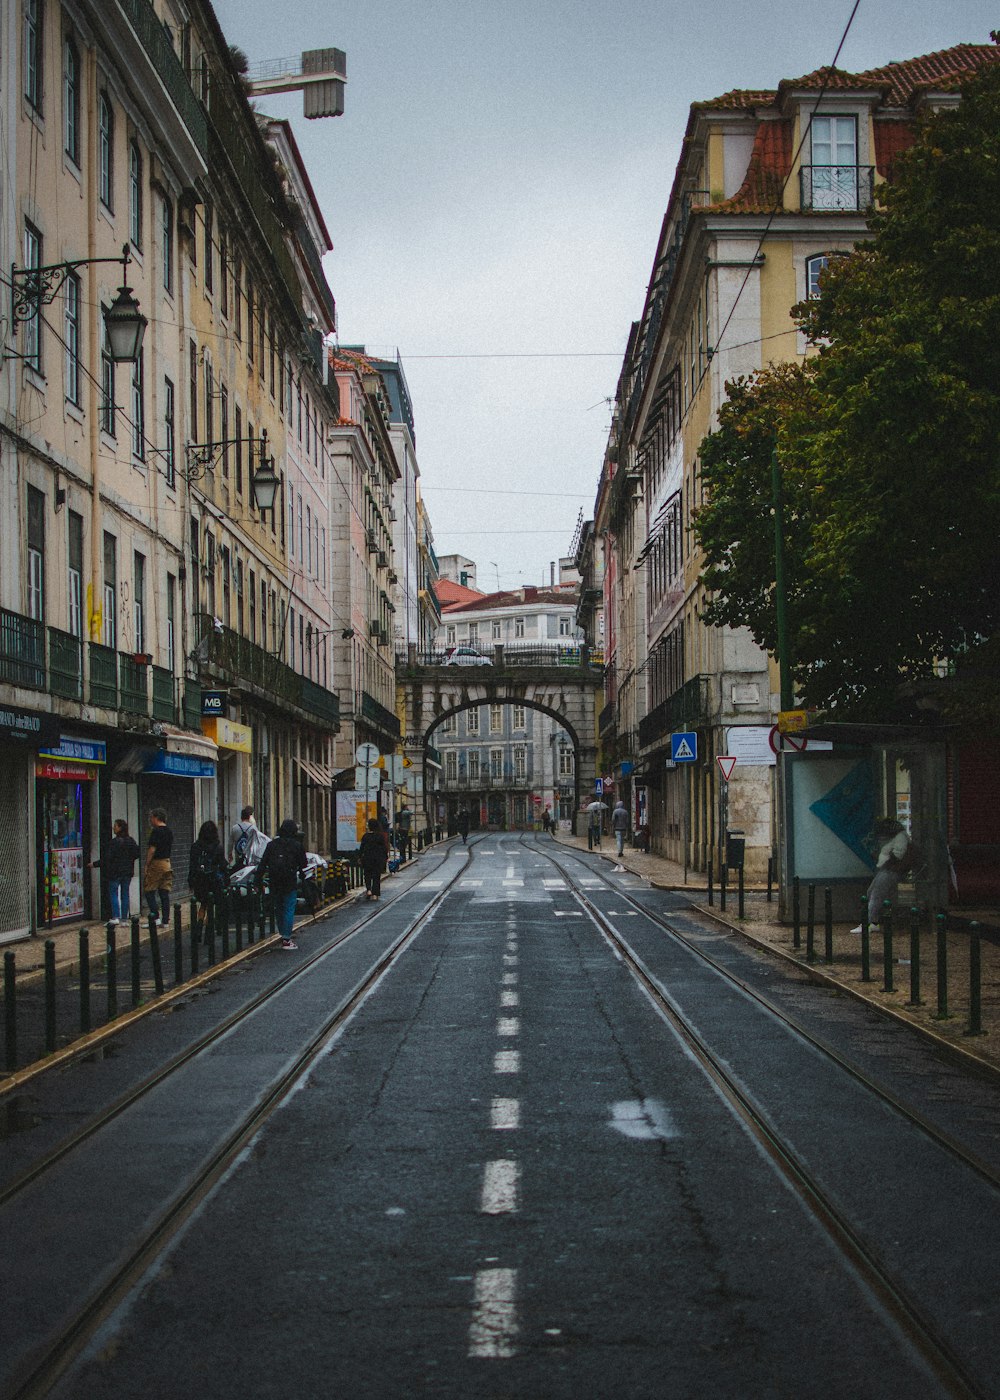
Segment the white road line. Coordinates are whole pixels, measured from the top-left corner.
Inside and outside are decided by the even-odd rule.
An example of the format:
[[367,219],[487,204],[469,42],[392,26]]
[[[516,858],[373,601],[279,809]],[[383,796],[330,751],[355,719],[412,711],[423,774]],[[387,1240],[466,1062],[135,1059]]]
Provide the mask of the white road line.
[[482,886],[483,882],[482,880],[466,879],[459,882],[459,888],[477,888]]
[[441,888],[444,882],[441,880],[425,879],[421,883],[422,888],[433,889]]
[[502,981],[503,985],[510,986],[518,985],[518,974],[515,972],[506,972],[502,974]]
[[510,1008],[519,1006],[519,995],[516,991],[508,990],[502,990],[500,996],[500,1006]]
[[491,1111],[491,1127],[496,1130],[511,1130],[520,1128],[520,1100],[513,1098],[507,1098],[497,1097],[492,1100]]
[[520,1052],[516,1050],[503,1050],[496,1052],[494,1058],[494,1073],[515,1074],[520,1072]]
[[517,966],[518,962],[518,957],[516,953],[505,953],[503,956],[503,961],[506,966]]
[[469,1357],[506,1358],[516,1354],[515,1339],[519,1331],[515,1305],[517,1273],[512,1269],[493,1268],[478,1271],[474,1280],[474,1310],[469,1332],[469,1346],[468,1353]]
[[523,887],[524,883],[524,879],[505,878],[502,883],[505,886]]
[[515,1017],[500,1017],[497,1023],[497,1034],[501,1036],[515,1036],[519,1034],[519,1018]]
[[518,1208],[518,1190],[520,1171],[519,1162],[507,1159],[489,1161],[485,1165],[480,1208],[482,1213],[494,1215],[516,1212]]
[[515,868],[513,864],[509,864],[506,873],[506,879],[510,879],[514,878],[515,874]]
[[580,911],[560,911],[555,911],[555,917],[565,917],[582,918],[584,914]]
[[566,881],[559,879],[549,879],[545,878],[542,882],[544,888],[549,889],[562,889],[566,888]]

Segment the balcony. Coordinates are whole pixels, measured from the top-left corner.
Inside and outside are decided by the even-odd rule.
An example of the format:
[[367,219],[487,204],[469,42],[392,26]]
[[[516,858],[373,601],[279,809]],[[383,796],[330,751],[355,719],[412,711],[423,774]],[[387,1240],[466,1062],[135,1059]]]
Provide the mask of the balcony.
[[50,626],[48,630],[49,642],[49,686],[51,693],[72,700],[83,700],[83,644],[80,638]]
[[361,692],[360,718],[397,742],[400,738],[402,732],[399,718],[391,711],[387,709],[365,691]]
[[700,675],[692,678],[640,721],[639,726],[639,748],[644,749],[656,743],[672,733],[695,728],[705,723],[709,717],[709,676]]
[[533,779],[530,773],[516,774],[508,768],[502,773],[496,774],[484,769],[473,775],[462,772],[452,777],[442,776],[441,788],[442,792],[455,791],[473,792],[478,791],[527,791],[533,787]]
[[38,690],[46,689],[45,642],[45,628],[43,622],[0,608],[0,681],[9,685]]
[[874,200],[874,166],[813,165],[800,167],[800,207],[805,210],[826,211],[862,211],[870,208]]
[[276,700],[299,708],[324,723],[339,729],[339,700],[337,696],[303,677],[258,645],[204,613],[195,617],[197,641],[195,656],[199,664],[213,679],[217,677],[238,688],[249,689],[262,699],[272,702]]
[[158,16],[149,0],[118,0],[119,5],[140,42],[150,64],[157,74],[197,149],[206,157],[208,152],[207,120],[203,108],[195,96],[181,62]]
[[614,729],[616,721],[616,702],[611,702],[600,711],[598,718],[598,731],[600,736],[604,738]]

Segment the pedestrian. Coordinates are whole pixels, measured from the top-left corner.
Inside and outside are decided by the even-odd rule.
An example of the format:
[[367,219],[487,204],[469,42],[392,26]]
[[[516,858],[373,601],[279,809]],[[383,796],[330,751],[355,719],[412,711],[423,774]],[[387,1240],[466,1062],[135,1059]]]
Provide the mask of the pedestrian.
[[397,847],[402,860],[408,860],[412,858],[412,839],[411,835],[412,813],[405,800],[397,815],[396,821],[397,839]]
[[259,888],[266,879],[273,901],[282,950],[296,950],[297,946],[292,937],[298,893],[298,882],[307,865],[306,853],[296,820],[286,819],[281,823],[277,837],[268,843],[254,876],[254,884]]
[[206,920],[210,901],[218,900],[226,886],[228,875],[228,866],[216,823],[210,820],[202,824],[196,840],[192,845],[189,860],[189,881],[192,892],[200,904],[197,913],[198,935],[200,939]]
[[588,850],[601,849],[602,821],[602,814],[608,810],[607,805],[595,798],[585,809],[588,815]]
[[623,801],[617,800],[611,818],[611,827],[617,843],[617,854],[620,860],[624,852],[624,842],[628,827],[628,814]]
[[249,863],[255,834],[257,829],[252,804],[242,807],[240,820],[230,828],[228,850],[230,866],[234,869],[241,868]]
[[[912,865],[912,851],[910,838],[902,824],[893,818],[884,818],[876,822],[872,840],[877,853],[875,874],[867,890],[869,928],[878,933],[884,902],[896,902],[900,877]],[[850,931],[858,935],[862,928],[860,924]]]
[[[115,927],[121,922],[128,922],[130,915],[130,885],[134,872],[135,863],[140,854],[139,846],[129,833],[127,822],[123,819],[116,819],[113,823],[113,835],[103,862],[103,867],[108,886],[110,910],[109,926]],[[94,867],[102,866],[102,861],[92,861]]]
[[463,845],[467,844],[467,840],[470,827],[470,819],[468,811],[464,807],[459,810],[457,817],[457,829],[463,841]]
[[151,828],[148,837],[143,876],[143,887],[153,919],[159,915],[160,927],[167,927],[169,919],[170,892],[172,888],[173,874],[171,860],[173,834],[167,823],[166,812],[161,808],[155,808],[150,813]]
[[542,819],[543,833],[549,833],[553,828],[553,822],[550,808],[547,804],[543,810]]
[[379,900],[381,891],[381,877],[387,866],[387,850],[382,830],[377,819],[373,818],[368,821],[367,830],[360,842],[359,852],[364,878],[367,899]]

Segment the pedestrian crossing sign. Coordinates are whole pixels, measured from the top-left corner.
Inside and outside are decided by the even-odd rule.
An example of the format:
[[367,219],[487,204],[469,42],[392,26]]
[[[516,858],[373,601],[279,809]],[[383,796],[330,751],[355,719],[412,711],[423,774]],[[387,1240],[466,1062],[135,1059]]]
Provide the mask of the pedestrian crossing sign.
[[697,732],[681,732],[671,734],[671,762],[676,763],[695,762],[697,758]]

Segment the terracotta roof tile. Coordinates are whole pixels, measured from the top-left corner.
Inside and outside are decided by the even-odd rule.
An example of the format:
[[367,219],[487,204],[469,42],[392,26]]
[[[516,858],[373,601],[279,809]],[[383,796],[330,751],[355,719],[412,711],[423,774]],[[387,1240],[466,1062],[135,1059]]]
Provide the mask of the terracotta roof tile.
[[812,89],[844,90],[880,87],[887,89],[886,98],[888,105],[907,106],[917,93],[927,90],[952,90],[985,64],[1000,59],[1000,50],[993,44],[960,44],[948,49],[893,63],[854,74],[835,69],[821,68],[796,80],[784,80],[779,86],[779,92],[797,88]]
[[759,123],[746,175],[740,189],[729,199],[713,207],[728,212],[751,213],[768,213],[781,203],[783,187],[791,168],[793,131],[791,119],[763,121]]

